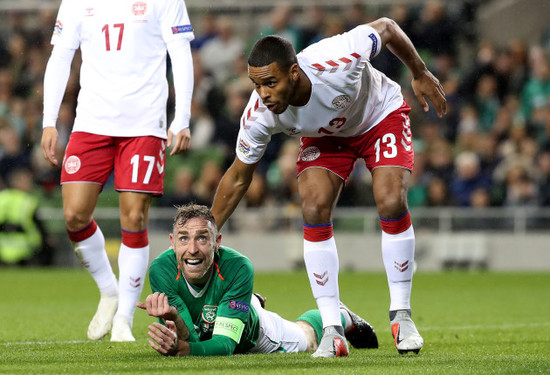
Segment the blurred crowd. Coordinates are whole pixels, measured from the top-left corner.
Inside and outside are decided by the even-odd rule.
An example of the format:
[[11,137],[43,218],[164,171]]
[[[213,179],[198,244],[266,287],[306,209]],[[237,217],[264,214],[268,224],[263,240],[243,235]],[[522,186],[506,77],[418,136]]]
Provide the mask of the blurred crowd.
[[[196,37],[192,44],[194,60],[194,89],[191,120],[192,148],[190,153],[167,158],[165,186],[166,194],[153,204],[168,206],[193,201],[210,204],[220,178],[233,159],[240,118],[253,88],[247,74],[246,54],[260,35],[276,34],[291,39],[297,51],[323,38],[340,33],[382,16],[393,18],[409,36],[425,60],[429,68],[442,82],[448,101],[448,115],[441,119],[432,111],[424,113],[411,91],[409,71],[387,50],[372,60],[374,66],[402,85],[405,98],[412,108],[411,117],[416,159],[409,195],[410,206],[457,206],[470,207],[507,206],[550,206],[550,46],[543,33],[532,38],[529,45],[520,40],[511,40],[503,46],[480,38],[475,27],[476,1],[459,1],[451,8],[441,1],[430,0],[419,6],[393,5],[382,14],[373,14],[359,2],[336,9],[313,5],[298,9],[289,2],[278,2],[268,13],[248,18],[247,23],[253,22],[255,32],[244,29],[238,17],[204,10],[190,14]],[[40,146],[42,111],[42,83],[46,64],[51,50],[50,40],[57,10],[11,13],[0,37],[0,189],[8,189],[13,171],[26,170],[33,176],[33,191],[47,202],[49,198],[59,196],[59,171],[45,163]],[[299,140],[275,135],[257,171],[244,203],[251,207],[272,205],[293,207],[298,205],[295,170]],[[370,175],[362,163],[358,163],[338,203],[343,206],[373,206]],[[60,161],[71,130],[78,91],[78,73],[79,57],[78,52],[58,119]]]

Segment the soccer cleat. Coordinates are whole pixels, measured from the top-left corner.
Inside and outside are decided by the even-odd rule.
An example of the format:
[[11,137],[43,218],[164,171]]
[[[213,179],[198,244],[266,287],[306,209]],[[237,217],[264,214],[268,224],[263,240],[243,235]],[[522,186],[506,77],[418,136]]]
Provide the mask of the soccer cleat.
[[378,340],[375,331],[371,325],[361,317],[354,313],[344,304],[340,301],[340,308],[346,311],[349,315],[351,319],[352,323],[352,327],[345,334],[345,336],[352,346],[356,348],[361,348],[374,349],[379,347]]
[[118,295],[110,296],[101,293],[101,295],[97,310],[88,327],[87,335],[90,340],[98,340],[102,338],[111,331],[112,324],[112,320],[116,312],[118,305]]
[[347,342],[345,338],[341,335],[337,331],[334,326],[328,326],[323,329],[323,336],[320,343],[318,349],[310,356],[313,358],[326,358],[335,357],[348,356],[349,351]]
[[113,326],[111,334],[111,342],[131,342],[136,341],[134,337],[131,330],[131,326],[127,318],[123,317],[124,316],[120,316],[113,322]]
[[413,321],[412,322],[410,311],[406,310],[396,311],[395,315],[391,321],[391,328],[392,334],[395,340],[395,346],[400,354],[411,352],[418,354],[423,345],[423,339],[420,335]]

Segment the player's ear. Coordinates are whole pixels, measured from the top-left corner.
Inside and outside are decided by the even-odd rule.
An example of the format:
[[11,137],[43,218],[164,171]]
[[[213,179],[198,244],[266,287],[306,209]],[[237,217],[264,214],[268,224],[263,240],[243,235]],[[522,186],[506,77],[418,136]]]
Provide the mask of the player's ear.
[[297,81],[299,77],[299,75],[300,69],[298,64],[294,63],[290,68],[289,73],[289,75],[293,81]]
[[175,249],[174,242],[174,238],[173,233],[170,233],[169,236],[171,245],[173,249]]
[[221,240],[222,236],[221,233],[218,233],[216,240],[216,245],[218,248],[221,244]]

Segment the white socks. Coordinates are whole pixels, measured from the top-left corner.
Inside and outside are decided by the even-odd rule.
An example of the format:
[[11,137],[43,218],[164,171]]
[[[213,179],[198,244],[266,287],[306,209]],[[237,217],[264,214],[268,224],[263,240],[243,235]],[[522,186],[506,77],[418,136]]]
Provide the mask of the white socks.
[[415,245],[415,238],[412,224],[408,229],[401,233],[397,234],[389,234],[382,231],[382,256],[387,275],[390,295],[390,311],[408,309],[410,309],[410,301],[413,273]]
[[83,241],[77,242],[73,242],[74,250],[81,263],[89,272],[99,288],[100,293],[112,296],[118,294],[118,288],[116,276],[114,274],[105,249],[105,239],[99,227],[97,229],[93,235]]
[[339,291],[338,280],[339,264],[337,251],[334,236],[327,240],[318,242],[312,242],[304,239],[304,260],[313,295],[316,300],[323,322],[323,328],[331,325],[341,326],[341,321],[339,305]]
[[135,309],[135,305],[139,300],[142,292],[148,265],[149,257],[149,246],[138,248],[131,248],[121,243],[118,257],[119,273],[119,296],[118,309],[113,320],[114,322],[119,316],[123,316],[132,322]]

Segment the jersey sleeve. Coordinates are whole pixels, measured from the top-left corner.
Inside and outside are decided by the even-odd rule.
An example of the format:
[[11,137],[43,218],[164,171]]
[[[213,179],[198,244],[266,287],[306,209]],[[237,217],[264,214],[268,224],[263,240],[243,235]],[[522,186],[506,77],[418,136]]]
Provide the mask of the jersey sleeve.
[[164,0],[158,16],[159,16],[163,39],[167,44],[174,39],[184,38],[190,41],[194,39],[194,34],[186,6],[184,0]]
[[254,273],[252,263],[247,257],[238,258],[242,265],[234,272],[228,288],[219,303],[217,315],[213,333],[213,338],[219,335],[232,339],[235,343],[239,343],[245,327],[249,322],[251,305],[250,304],[252,296]]
[[151,264],[149,271],[149,277],[151,288],[153,293],[156,292],[165,293],[168,298],[169,305],[176,307],[180,315],[190,332],[189,342],[199,342],[199,337],[194,327],[193,320],[190,314],[187,306],[177,292],[174,284],[178,274],[176,268],[176,272],[169,272],[173,267],[169,264],[158,257]]
[[346,33],[348,38],[351,49],[360,50],[364,52],[366,57],[368,57],[369,60],[375,57],[381,51],[382,45],[381,37],[375,29],[370,26],[366,25],[360,25]]
[[274,132],[273,128],[268,126],[262,114],[268,109],[262,105],[261,100],[254,91],[241,118],[241,124],[237,138],[236,149],[236,155],[244,164],[253,164],[259,161],[263,156]]
[[225,356],[232,355],[234,351],[237,344],[231,339],[225,336],[217,335],[206,341],[200,342],[194,342],[190,343],[190,356]]
[[80,42],[80,22],[82,15],[78,4],[80,0],[63,0],[60,6],[58,13],[51,40],[51,45],[58,45],[65,48],[75,50],[79,48]]

